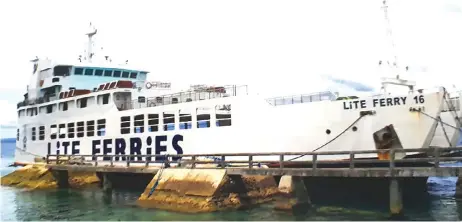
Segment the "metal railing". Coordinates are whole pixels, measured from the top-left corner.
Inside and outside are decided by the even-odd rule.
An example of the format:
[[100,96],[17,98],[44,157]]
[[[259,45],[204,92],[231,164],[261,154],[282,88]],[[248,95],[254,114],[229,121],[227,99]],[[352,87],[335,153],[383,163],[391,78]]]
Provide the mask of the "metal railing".
[[248,89],[246,85],[239,86],[233,85],[234,86],[216,87],[215,86],[216,90],[212,90],[207,91],[201,90],[193,90],[175,93],[162,95],[151,97],[146,98],[145,101],[139,101],[138,99],[132,100],[126,103],[121,104],[121,110],[126,110],[142,108],[160,106],[166,105],[183,103],[196,101],[213,99],[218,98],[231,97],[241,95],[248,95]]
[[[100,162],[110,163],[110,166],[114,166],[114,161],[118,158],[124,158],[125,166],[129,168],[131,163],[142,164],[147,168],[151,163],[166,164],[175,163],[181,166],[190,165],[190,168],[195,168],[197,164],[219,164],[221,168],[243,167],[248,168],[252,168],[257,165],[272,165],[280,169],[284,169],[291,164],[308,164],[312,166],[308,169],[315,170],[321,168],[331,168],[331,165],[338,165],[342,164],[347,165],[350,169],[354,169],[358,164],[372,164],[385,163],[390,169],[395,168],[397,164],[404,163],[411,163],[416,164],[431,163],[433,168],[438,168],[442,162],[447,162],[462,161],[462,156],[447,156],[462,152],[462,147],[450,147],[448,148],[430,148],[408,149],[390,149],[357,151],[336,151],[314,152],[282,152],[260,153],[238,153],[192,154],[137,155],[47,155],[46,160],[47,164],[65,165],[72,164],[82,164],[89,163],[96,167]],[[389,154],[388,159],[358,159],[354,157],[360,154]],[[403,159],[395,159],[395,153],[417,153],[426,153],[428,157],[407,157]],[[349,155],[349,158],[340,160],[318,160],[318,156],[324,156],[327,155]],[[289,161],[285,158],[289,156],[311,156],[312,161]],[[280,159],[276,161],[267,161],[253,160],[258,156],[270,156]],[[226,160],[226,157],[240,157],[245,157],[246,160]],[[199,158],[210,159],[214,159],[213,161],[199,160]],[[242,164],[238,166],[232,166],[229,164]],[[135,158],[144,158],[144,160],[135,160]],[[80,159],[73,162],[70,160],[78,158]],[[86,160],[89,156],[92,160]],[[155,161],[156,157],[161,159]]]
[[310,94],[295,95],[289,96],[279,97],[275,97],[267,99],[268,103],[269,103],[274,106],[281,105],[286,105],[302,103],[306,103],[319,101],[330,100],[335,100],[336,96],[331,92],[329,91],[325,91],[327,92],[321,92]]

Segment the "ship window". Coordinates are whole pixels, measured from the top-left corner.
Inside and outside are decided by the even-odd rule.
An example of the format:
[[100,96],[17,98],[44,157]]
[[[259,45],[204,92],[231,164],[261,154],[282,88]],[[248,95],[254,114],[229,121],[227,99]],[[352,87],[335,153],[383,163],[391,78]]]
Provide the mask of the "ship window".
[[144,116],[145,115],[142,114],[134,116],[134,132],[137,133],[143,133],[144,131]]
[[190,111],[184,111],[180,110],[179,115],[179,128],[182,129],[191,129],[192,127],[192,116]]
[[87,106],[87,99],[89,98],[82,98],[77,100],[79,105],[79,108],[86,108]]
[[65,124],[59,124],[59,138],[65,138],[67,131],[66,133],[66,128]]
[[131,72],[130,74],[130,78],[136,79],[137,77],[137,72]]
[[129,78],[129,72],[125,71],[122,73],[122,78]]
[[113,77],[120,77],[121,75],[121,71],[114,71],[114,73]]
[[53,105],[51,104],[49,105],[47,105],[46,108],[46,113],[48,114],[53,112]]
[[215,110],[216,118],[216,126],[231,126],[231,105],[229,104],[225,105],[217,105]]
[[39,140],[44,140],[45,136],[45,127],[44,126],[40,126],[39,129]]
[[105,95],[102,95],[102,103],[104,104],[108,104],[109,102],[109,96],[111,95],[107,94],[103,94]]
[[210,126],[210,114],[208,111],[210,110],[207,108],[198,108],[196,109],[197,117],[197,128],[209,128]]
[[112,75],[112,70],[105,70],[104,72],[104,76],[111,77]]
[[106,129],[105,124],[106,123],[105,119],[99,119],[101,120],[97,120],[97,135],[100,136],[104,136],[105,134],[105,127]]
[[175,130],[175,114],[173,113],[168,113],[164,112],[163,115],[164,131],[168,131]]
[[95,71],[95,76],[102,76],[103,74],[103,70],[99,69],[98,69],[96,70]]
[[50,128],[50,138],[52,139],[56,139],[57,137],[57,126],[55,125],[51,125]]
[[68,102],[63,102],[61,103],[60,104],[61,110],[63,111],[67,111],[68,109]]
[[129,134],[130,132],[130,116],[122,116],[121,119],[121,125],[120,123],[121,128],[120,130],[121,134]]
[[68,138],[74,138],[75,134],[75,124],[73,123],[69,123],[67,124],[68,130]]
[[18,128],[17,131],[16,140],[19,141],[20,135],[20,131]]
[[93,69],[85,69],[85,75],[90,75],[88,76],[93,75]]
[[74,73],[74,75],[82,75],[83,73],[83,68],[75,68]]
[[38,109],[39,108],[35,107],[33,109],[33,113],[34,117],[36,115],[38,115]]
[[159,115],[157,114],[148,114],[148,131],[151,132],[156,132],[158,131],[159,119]]
[[36,140],[36,127],[32,127],[31,134],[31,140],[34,141]]
[[90,120],[92,121],[87,121],[87,136],[90,137],[94,136],[95,122],[94,120]]
[[82,120],[81,122],[77,122],[77,137],[79,138],[84,137],[84,131],[85,131],[84,127],[84,123]]

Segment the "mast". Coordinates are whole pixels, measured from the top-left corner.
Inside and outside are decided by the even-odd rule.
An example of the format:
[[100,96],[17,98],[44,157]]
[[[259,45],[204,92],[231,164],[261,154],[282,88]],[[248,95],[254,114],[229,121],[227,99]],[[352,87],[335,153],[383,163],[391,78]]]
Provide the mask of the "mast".
[[94,54],[92,50],[93,41],[92,38],[97,32],[97,29],[93,26],[92,25],[91,21],[90,24],[90,31],[86,34],[88,37],[87,54],[86,58],[90,64],[92,62],[92,58]]
[[[383,4],[381,8],[383,9],[384,13],[384,19],[385,17],[387,35],[391,44],[391,50],[393,58],[392,64],[391,64],[393,72],[397,75],[390,78],[382,78],[382,86],[381,88],[385,95],[386,93],[387,95],[387,85],[394,85],[405,86],[409,88],[409,93],[412,93],[414,90],[415,83],[416,82],[407,80],[400,78],[398,66],[398,61],[397,56],[396,49],[392,33],[391,25],[390,20],[388,16],[388,7],[387,2],[388,1],[384,0],[382,2]],[[380,61],[378,65],[382,65],[382,61]],[[406,65],[406,71],[408,71],[408,67]],[[389,61],[386,62],[390,65]]]
[[[392,33],[391,25],[390,20],[388,16],[388,6],[386,2],[386,0],[383,0],[383,6],[380,8],[382,8],[384,12],[384,16],[386,24],[386,29],[388,37],[391,43],[391,47],[393,59],[392,66],[396,70],[398,70],[397,56],[395,46],[396,48],[394,41]],[[397,79],[399,79],[399,73],[397,76]]]

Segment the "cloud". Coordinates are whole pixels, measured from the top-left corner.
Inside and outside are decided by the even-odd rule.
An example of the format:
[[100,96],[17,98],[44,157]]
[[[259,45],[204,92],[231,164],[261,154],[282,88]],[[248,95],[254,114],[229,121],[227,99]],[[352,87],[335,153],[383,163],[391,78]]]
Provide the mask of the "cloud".
[[330,76],[327,76],[327,79],[339,84],[344,85],[353,89],[359,92],[373,92],[374,90],[374,88],[358,82],[342,79],[334,78]]
[[[329,0],[307,1],[302,0],[286,1],[260,0],[250,1],[137,1],[133,4],[122,1],[31,1],[26,8],[23,1],[1,1],[0,6],[0,20],[4,21],[2,30],[12,33],[2,35],[0,61],[9,61],[2,64],[3,79],[0,84],[0,104],[6,112],[0,118],[0,124],[16,119],[16,103],[22,98],[32,70],[32,64],[28,61],[36,56],[75,60],[84,48],[85,34],[89,20],[98,26],[96,40],[115,60],[123,61],[127,60],[151,71],[149,80],[171,80],[174,86],[205,83],[231,83],[247,84],[262,94],[285,94],[308,93],[338,87],[342,89],[369,90],[379,85],[379,78],[387,74],[377,68],[378,61],[392,58],[387,40],[380,0]],[[420,0],[398,1],[389,1],[389,13],[396,45],[396,51],[400,66],[409,65],[413,71],[409,75],[421,85],[428,86],[450,84],[461,81],[462,41],[462,17],[460,13],[461,5],[459,0]],[[336,84],[327,83],[322,80],[323,75],[329,75]]]

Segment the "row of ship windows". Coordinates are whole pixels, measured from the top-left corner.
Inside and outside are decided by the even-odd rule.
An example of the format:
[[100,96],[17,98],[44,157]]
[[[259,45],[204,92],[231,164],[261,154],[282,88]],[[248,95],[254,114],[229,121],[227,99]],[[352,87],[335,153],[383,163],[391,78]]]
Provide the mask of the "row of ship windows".
[[[84,108],[88,107],[89,98],[93,104],[94,100],[95,99],[91,100],[93,98],[91,97],[87,97],[83,98],[77,99],[76,103],[73,101],[60,102],[58,107],[60,111],[65,111],[69,110],[69,105],[73,106],[75,104],[76,109],[77,108]],[[29,108],[28,107],[26,115],[29,116],[35,116],[42,113],[49,114],[57,111],[57,104],[51,104],[49,105],[40,107],[39,110],[37,107]],[[99,95],[97,99],[97,101],[100,105],[104,105],[109,104],[109,100],[110,96],[109,93],[107,94]],[[27,110],[20,110],[18,113],[18,117],[19,117],[23,116],[25,111]]]
[[[74,123],[75,122],[67,123],[67,129],[65,124],[55,124],[50,126],[50,139],[65,138],[67,133],[67,138],[76,138],[74,137],[80,138],[85,136],[85,121],[81,121]],[[39,127],[32,127],[31,130],[31,137],[30,137],[32,141],[41,140],[45,140],[45,126],[39,126]],[[100,119],[96,121],[96,136],[105,136],[106,121],[105,119]],[[91,120],[86,122],[87,128],[87,134],[86,132],[87,137],[95,136],[95,120]],[[17,133],[17,140],[19,141],[20,137],[20,133],[18,128]],[[37,128],[38,128],[38,135],[37,132]]]
[[[135,72],[126,70],[115,70],[107,69],[103,70],[103,69],[83,68],[75,68],[74,73],[74,75],[99,76],[121,78],[119,77],[125,78],[129,78],[136,79],[139,72]],[[145,74],[147,73],[141,72],[141,74]]]
[[[86,137],[100,136],[104,136],[106,127],[106,119],[100,119],[96,121],[96,131],[95,128],[95,120],[73,122],[65,124],[55,124],[50,126],[50,139],[65,138],[67,133],[67,138],[80,138],[85,136],[85,124],[86,126]],[[132,128],[134,133],[145,133],[145,115],[143,114],[133,116],[133,127],[131,127],[131,116],[121,116],[120,133],[123,134],[130,134]],[[147,132],[159,132],[160,119],[159,114],[147,114]],[[168,131],[175,130],[175,118],[174,114],[168,114],[164,113],[162,118],[163,122],[163,131]],[[180,114],[179,119],[179,129],[183,130],[192,129],[192,114]],[[209,128],[211,125],[211,114],[197,114],[196,127],[199,128]],[[215,114],[216,118],[215,125],[218,127],[231,126],[231,113],[226,114]],[[45,139],[45,126],[31,127],[31,140],[33,141]],[[20,136],[19,129],[17,131],[17,140],[19,141]]]
[[[144,113],[139,115],[133,116],[133,127],[131,127],[132,122],[131,120],[131,116],[122,116],[120,120],[120,134],[129,134],[133,132],[131,130],[132,128],[134,133],[141,133],[145,132],[145,117]],[[159,125],[161,125],[159,120],[160,118],[159,114],[147,114],[147,132],[155,132],[159,131]],[[163,113],[162,121],[163,131],[168,131],[175,130],[175,114],[169,114]],[[179,114],[179,123],[178,125],[180,130],[193,129],[192,125],[193,123],[191,114]],[[209,128],[211,124],[211,114],[196,114],[196,128]],[[215,114],[216,116],[215,125],[218,127],[231,126],[231,113],[225,114]]]

